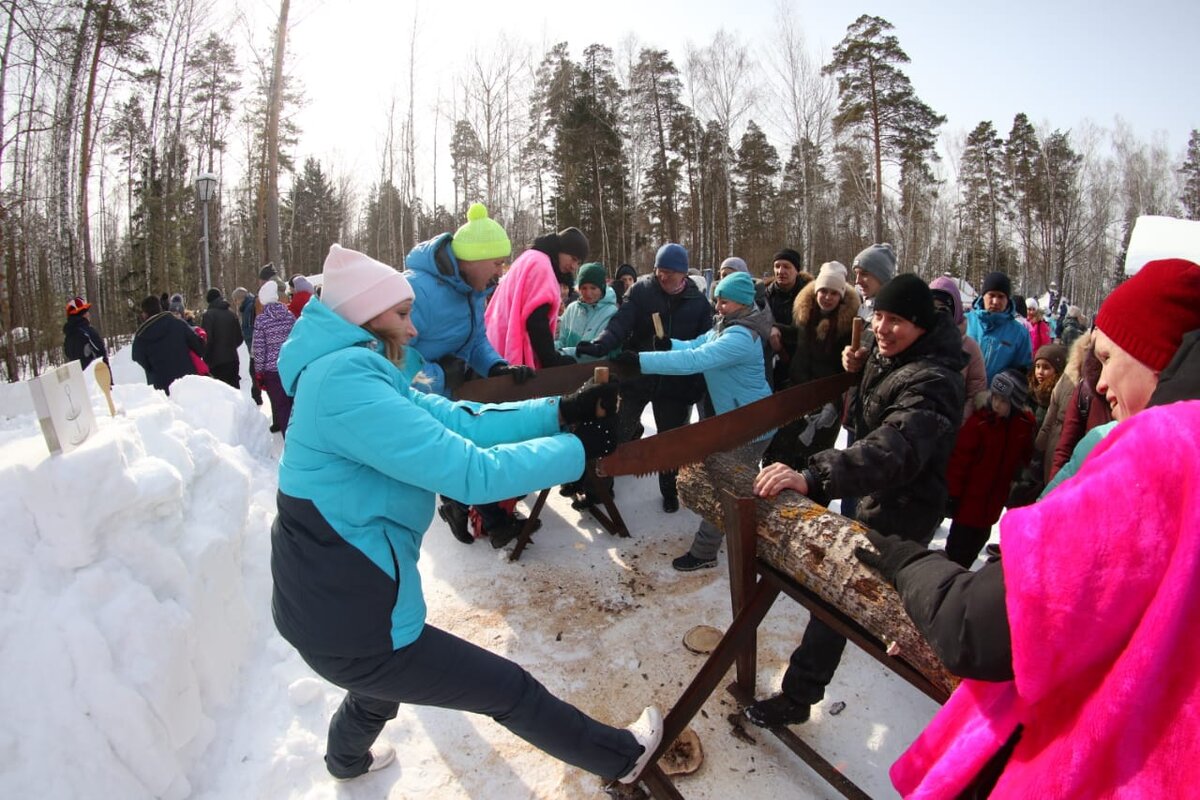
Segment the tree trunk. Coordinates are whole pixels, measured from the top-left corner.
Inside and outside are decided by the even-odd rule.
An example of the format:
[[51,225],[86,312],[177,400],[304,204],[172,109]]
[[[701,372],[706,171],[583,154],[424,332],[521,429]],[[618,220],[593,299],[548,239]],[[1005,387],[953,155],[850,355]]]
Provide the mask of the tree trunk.
[[286,44],[290,0],[281,0],[280,14],[277,27],[273,61],[271,92],[268,111],[267,142],[266,206],[265,211],[267,261],[274,264],[280,277],[285,274],[282,262],[279,210],[278,181],[279,129],[282,101],[283,63]]
[[105,3],[98,13],[97,29],[88,76],[82,117],[79,159],[79,218],[78,222],[79,238],[82,253],[86,294],[88,298],[99,299],[99,279],[92,254],[88,196],[92,146],[91,139],[92,116],[98,68],[112,6],[111,1]]
[[[757,501],[757,553],[764,561],[829,602],[886,645],[893,656],[898,657],[949,694],[959,681],[947,671],[922,635],[911,622],[895,589],[853,556],[854,546],[869,546],[860,524],[830,511],[799,494],[788,491],[774,499]],[[719,527],[724,528],[720,489],[728,489],[740,496],[751,497],[755,472],[726,454],[716,454],[701,464],[683,468],[678,475],[679,496],[690,509]]]

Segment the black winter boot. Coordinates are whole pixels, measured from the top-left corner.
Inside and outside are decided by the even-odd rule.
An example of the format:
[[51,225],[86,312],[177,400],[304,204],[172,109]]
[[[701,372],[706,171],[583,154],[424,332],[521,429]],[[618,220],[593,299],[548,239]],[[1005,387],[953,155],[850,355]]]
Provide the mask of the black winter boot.
[[475,538],[469,528],[468,509],[456,503],[447,502],[440,505],[438,509],[439,516],[446,522],[455,538],[465,544],[473,544]]

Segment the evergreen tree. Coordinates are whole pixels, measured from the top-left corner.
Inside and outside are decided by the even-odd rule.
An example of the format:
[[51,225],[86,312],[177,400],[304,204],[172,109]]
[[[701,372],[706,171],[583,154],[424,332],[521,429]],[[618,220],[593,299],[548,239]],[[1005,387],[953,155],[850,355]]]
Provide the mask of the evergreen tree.
[[1080,212],[1081,200],[1078,179],[1083,158],[1072,149],[1068,133],[1054,131],[1044,140],[1037,169],[1043,182],[1043,190],[1035,218],[1041,230],[1043,280],[1056,282],[1066,290],[1065,280],[1068,258],[1075,237],[1080,231]]
[[1200,130],[1192,129],[1189,139],[1186,158],[1180,170],[1183,182],[1183,187],[1181,199],[1187,219],[1200,220]]
[[[804,246],[805,251],[813,253],[813,260],[836,260],[837,251],[832,235],[833,224],[829,194],[833,188],[825,169],[823,155],[815,144],[806,138],[792,146],[788,162],[784,168],[778,202],[778,218],[780,222],[780,241]],[[806,226],[811,232],[808,238],[804,235]]]
[[471,203],[481,201],[480,173],[482,149],[479,139],[469,122],[460,119],[456,124],[450,143],[450,150],[454,187],[454,203],[453,208],[456,215],[465,217],[466,210]]
[[344,204],[316,159],[307,158],[286,199],[283,211],[285,236],[285,251],[290,273],[308,275],[320,272],[330,245],[339,241],[346,215]]
[[959,183],[962,196],[959,205],[962,221],[960,248],[966,249],[967,277],[976,282],[984,273],[1000,269],[1000,239],[999,220],[1005,210],[1007,193],[1005,182],[1004,145],[990,120],[979,123],[968,136],[960,164]]
[[824,68],[827,73],[837,75],[840,103],[834,122],[835,130],[852,132],[867,139],[871,144],[874,160],[874,241],[884,241],[883,188],[882,170],[884,157],[912,165],[914,159],[935,158],[936,129],[946,121],[917,97],[909,79],[896,65],[910,62],[895,36],[888,33],[894,26],[884,19],[864,14],[849,26],[846,36],[835,48],[832,61]]
[[1008,184],[1011,192],[1011,202],[1009,206],[1009,218],[1014,222],[1020,241],[1022,252],[1021,267],[1026,270],[1039,260],[1040,240],[1035,234],[1034,222],[1037,209],[1043,204],[1043,187],[1042,174],[1039,166],[1041,158],[1041,145],[1034,128],[1025,113],[1017,113],[1004,148]]
[[751,264],[763,264],[778,245],[780,234],[774,214],[776,194],[774,180],[780,170],[778,153],[755,123],[750,121],[740,143],[734,168],[735,187],[738,200],[735,216],[737,225],[733,251]]
[[678,208],[682,163],[679,150],[686,133],[686,110],[680,99],[682,89],[678,71],[664,50],[643,49],[630,77],[631,91],[630,101],[637,110],[633,135],[649,142],[650,162],[641,185],[644,206],[650,211],[651,237],[654,241],[679,241],[680,223]]

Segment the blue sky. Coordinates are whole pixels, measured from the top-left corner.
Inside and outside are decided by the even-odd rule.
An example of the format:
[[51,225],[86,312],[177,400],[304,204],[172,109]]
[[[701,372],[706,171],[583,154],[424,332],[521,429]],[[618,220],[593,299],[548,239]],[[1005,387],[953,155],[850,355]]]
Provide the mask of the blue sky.
[[[859,7],[809,0],[787,3],[801,25],[811,53],[824,61],[860,12],[888,18],[911,61],[906,69],[920,98],[949,119],[943,133],[965,133],[982,120],[991,119],[1002,136],[1008,133],[1014,114],[1023,110],[1038,127],[1073,129],[1087,120],[1110,130],[1119,114],[1142,141],[1163,135],[1169,151],[1182,155],[1190,129],[1200,127],[1200,86],[1195,65],[1200,5],[1196,0],[1146,0],[1137,3],[1011,0],[1005,4],[939,3],[918,0],[879,2]],[[778,5],[774,0],[691,0],[603,0],[599,2],[438,2],[396,3],[383,0],[292,0],[292,69],[304,82],[308,104],[298,118],[304,133],[298,152],[357,175],[376,174],[389,102],[397,98],[401,119],[407,101],[408,47],[415,9],[418,30],[417,115],[427,120],[417,133],[423,158],[431,161],[432,123],[428,121],[439,87],[445,98],[451,78],[474,49],[490,52],[506,37],[529,45],[536,61],[549,45],[566,39],[577,57],[585,46],[596,41],[615,48],[631,34],[642,44],[666,49],[681,66],[687,42],[704,46],[721,27],[736,34],[755,54],[766,54]],[[260,21],[277,8],[275,0],[241,1]],[[449,123],[440,123],[438,162],[448,162],[446,151]],[[772,110],[768,102],[753,114],[763,128]]]

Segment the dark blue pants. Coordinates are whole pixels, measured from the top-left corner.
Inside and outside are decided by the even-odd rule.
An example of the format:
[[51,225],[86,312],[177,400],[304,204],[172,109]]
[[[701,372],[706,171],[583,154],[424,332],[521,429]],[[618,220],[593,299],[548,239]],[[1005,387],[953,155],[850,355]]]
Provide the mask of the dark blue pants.
[[363,774],[367,770],[369,750],[386,723],[397,715],[399,703],[441,707],[488,715],[518,736],[561,761],[610,780],[628,773],[642,750],[631,732],[602,724],[552,694],[518,664],[427,624],[418,639],[404,648],[378,656],[353,658],[300,653],[317,674],[348,691],[330,723],[325,760],[330,774],[343,779]]

